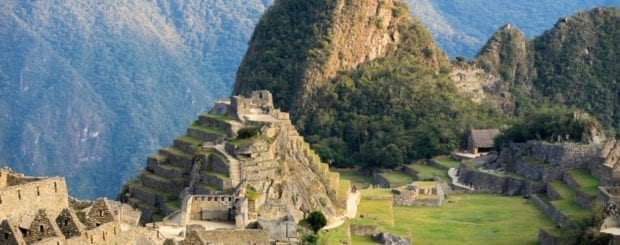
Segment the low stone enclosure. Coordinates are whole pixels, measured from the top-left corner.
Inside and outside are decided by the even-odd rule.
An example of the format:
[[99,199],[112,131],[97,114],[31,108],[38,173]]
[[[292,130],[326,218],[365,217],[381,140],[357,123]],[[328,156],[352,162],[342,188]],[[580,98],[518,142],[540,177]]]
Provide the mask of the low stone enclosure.
[[420,181],[418,182],[414,182],[404,187],[396,188],[392,189],[393,197],[393,205],[397,206],[432,207],[439,207],[443,202],[445,195],[441,186],[438,182],[426,182]]
[[[485,161],[463,160],[458,172],[458,183],[472,188],[466,192],[479,192],[496,193],[508,195],[522,195],[530,198],[531,202],[538,206],[559,227],[564,227],[570,222],[590,217],[595,204],[605,206],[611,203],[618,204],[620,200],[620,190],[618,186],[620,182],[620,164],[617,164],[620,156],[620,145],[613,140],[602,144],[549,143],[534,141],[523,143],[511,144],[505,147],[497,157],[490,157]],[[541,229],[538,239],[544,244],[558,244],[562,239],[557,233]]]
[[140,212],[120,203],[102,198],[95,201],[78,201],[68,196],[65,180],[61,177],[29,177],[15,173],[3,167],[0,171],[0,244],[115,244],[124,244],[129,242],[146,241],[156,242],[151,238],[148,230],[137,227]]

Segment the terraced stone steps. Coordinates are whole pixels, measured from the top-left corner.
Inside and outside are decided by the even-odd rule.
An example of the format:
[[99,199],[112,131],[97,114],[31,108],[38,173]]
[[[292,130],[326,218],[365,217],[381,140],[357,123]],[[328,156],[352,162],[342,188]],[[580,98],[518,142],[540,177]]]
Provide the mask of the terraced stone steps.
[[227,134],[225,130],[218,128],[211,127],[198,124],[194,124],[187,128],[187,135],[205,142],[214,142],[227,137]]
[[179,137],[173,141],[173,147],[187,153],[192,153],[196,151],[196,149],[202,146],[203,141],[197,138],[187,135]]
[[159,154],[163,155],[166,157],[166,161],[171,165],[172,165],[183,168],[185,172],[187,172],[191,171],[191,168],[193,164],[194,155],[183,151],[180,149],[173,147],[168,147],[170,148],[166,148],[159,151]]
[[231,182],[231,184],[233,187],[237,185],[240,182],[241,178],[241,165],[239,161],[235,158],[226,152],[224,143],[223,144],[217,145],[213,148],[215,149],[222,155],[227,159],[229,166],[229,174]]
[[179,193],[183,190],[184,186],[185,179],[181,178],[177,179],[169,179],[159,175],[153,173],[148,171],[141,171],[138,176],[142,184],[145,186],[164,191],[165,192]]

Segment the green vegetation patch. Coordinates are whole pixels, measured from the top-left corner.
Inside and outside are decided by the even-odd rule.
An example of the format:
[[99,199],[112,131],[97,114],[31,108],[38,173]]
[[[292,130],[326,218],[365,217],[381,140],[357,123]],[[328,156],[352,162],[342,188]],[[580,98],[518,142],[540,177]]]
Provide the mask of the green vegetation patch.
[[460,164],[460,161],[454,159],[449,156],[439,156],[432,159],[432,160],[439,165],[446,168],[446,169],[455,168],[459,168]]
[[407,236],[411,235],[413,239],[413,244],[504,244],[510,241],[516,241],[520,244],[537,244],[538,238],[538,231],[539,227],[553,228],[554,224],[534,205],[520,197],[510,197],[487,194],[470,194],[468,195],[452,195],[443,203],[442,207],[394,207],[394,226],[383,225],[384,230],[398,234]]
[[351,185],[351,187],[355,186],[359,189],[361,189],[369,187],[373,183],[372,178],[371,176],[368,176],[361,173],[358,170],[354,169],[345,169],[331,168],[330,171],[339,172],[341,181],[346,180],[350,181]]
[[412,182],[414,179],[413,177],[402,172],[396,171],[395,172],[391,172],[379,173],[379,175],[383,176],[389,183],[391,187],[405,186],[406,185]]
[[244,138],[237,138],[229,140],[227,142],[237,147],[240,147],[249,145],[260,138],[260,136],[256,136],[258,137]]
[[165,148],[165,152],[166,151],[173,155],[182,157],[187,158],[193,158],[193,155],[183,151],[177,148],[173,147],[167,147],[169,148]]
[[319,234],[319,238],[317,244],[331,245],[332,244],[350,244],[351,239],[350,230],[350,221],[345,221],[342,225],[336,228],[325,231],[321,231]]
[[226,114],[220,115],[222,114],[204,114],[202,115],[208,118],[217,120],[221,122],[226,122],[233,119],[228,115]]
[[578,220],[587,218],[592,215],[591,211],[582,207],[577,203],[575,201],[576,195],[574,190],[573,190],[567,185],[559,181],[553,181],[548,184],[563,198],[560,200],[550,201],[551,204],[556,207],[559,211],[573,220]]
[[202,145],[202,140],[198,139],[188,135],[184,135],[177,138],[177,140],[188,143],[192,145]]
[[191,129],[202,131],[206,133],[222,136],[224,136],[226,135],[226,131],[224,129],[212,127],[209,127],[201,125],[198,123],[196,122],[189,126],[190,130]]
[[166,202],[165,205],[169,210],[179,210],[180,208],[180,203],[178,199],[174,199],[176,200],[171,200]]
[[590,174],[588,170],[582,169],[572,169],[567,172],[568,175],[572,177],[572,179],[576,181],[579,186],[581,191],[591,196],[595,196],[599,193],[598,186],[600,186],[600,180]]
[[374,223],[388,225],[394,225],[394,217],[392,199],[392,194],[390,189],[367,189],[361,190],[362,200],[358,207],[358,214],[355,222]]
[[408,167],[414,170],[417,174],[418,180],[433,180],[434,175],[435,176],[439,176],[444,182],[450,183],[451,182],[446,170],[440,169],[421,163],[414,163],[407,166]]

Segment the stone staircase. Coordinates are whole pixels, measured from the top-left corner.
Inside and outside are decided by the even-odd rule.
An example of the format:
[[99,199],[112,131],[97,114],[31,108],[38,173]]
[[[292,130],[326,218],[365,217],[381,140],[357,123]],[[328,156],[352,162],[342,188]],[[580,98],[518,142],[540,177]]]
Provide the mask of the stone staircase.
[[234,187],[236,186],[240,183],[241,179],[241,162],[226,152],[224,144],[219,144],[214,147],[217,151],[225,156],[228,161],[229,165],[229,173],[228,173],[230,177],[232,186]]

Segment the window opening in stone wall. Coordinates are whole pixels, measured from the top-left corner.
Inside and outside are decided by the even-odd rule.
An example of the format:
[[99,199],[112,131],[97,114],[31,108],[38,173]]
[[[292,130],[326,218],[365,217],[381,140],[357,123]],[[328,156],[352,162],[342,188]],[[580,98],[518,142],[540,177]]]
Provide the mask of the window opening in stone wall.
[[54,189],[56,193],[57,191],[57,183],[56,182],[52,183],[54,184]]
[[19,190],[17,191],[18,197],[18,199],[21,200],[21,191]]
[[103,217],[103,210],[99,210],[99,216],[102,217]]
[[42,225],[40,225],[40,232],[44,232],[44,226]]
[[40,193],[39,186],[36,187],[37,191],[37,196],[40,196]]
[[4,233],[4,239],[7,240],[9,239],[9,233]]

